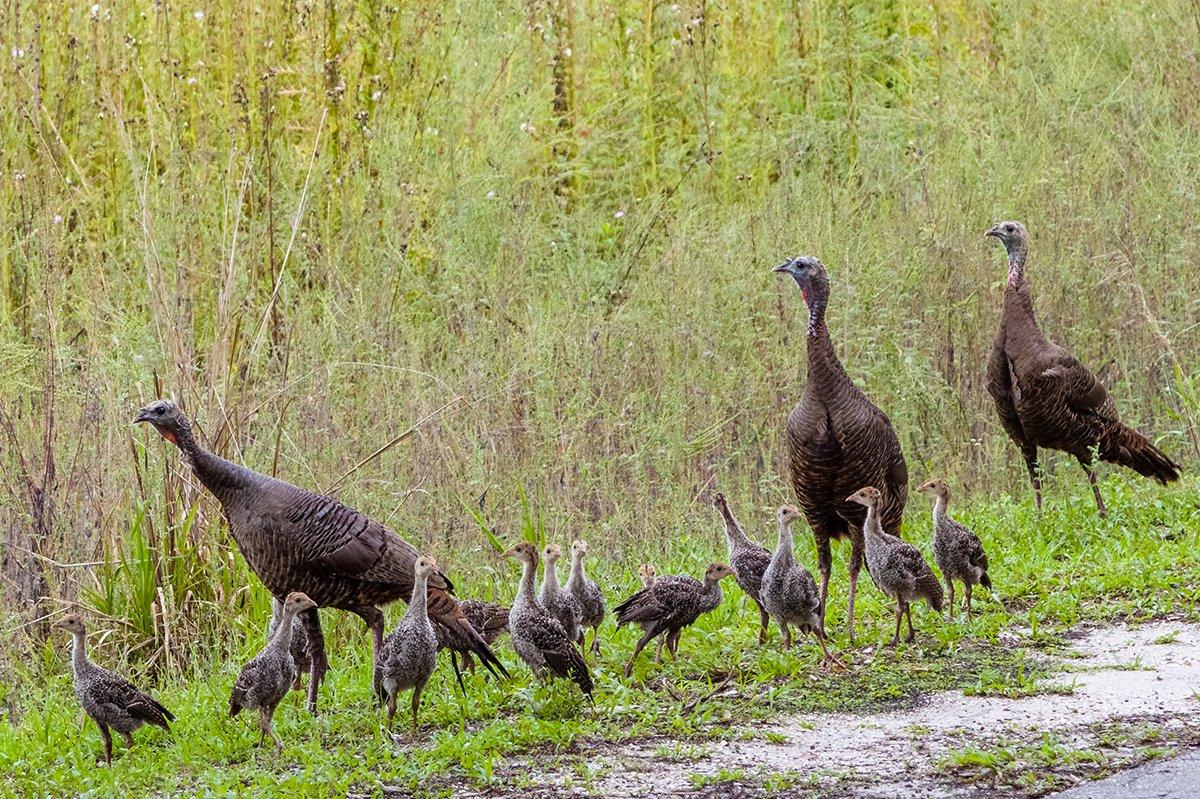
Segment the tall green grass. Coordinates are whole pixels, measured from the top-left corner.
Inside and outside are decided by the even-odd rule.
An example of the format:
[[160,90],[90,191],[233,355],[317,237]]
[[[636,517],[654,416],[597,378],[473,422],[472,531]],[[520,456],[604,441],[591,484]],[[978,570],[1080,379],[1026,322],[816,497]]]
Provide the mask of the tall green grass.
[[[948,474],[964,497],[1028,496],[1022,467],[995,420],[980,374],[997,320],[1004,265],[981,231],[998,218],[1022,218],[1034,235],[1031,275],[1047,331],[1109,377],[1125,417],[1190,466],[1198,449],[1195,365],[1200,354],[1200,231],[1195,176],[1200,169],[1200,10],[1183,0],[1143,6],[1102,0],[855,3],[766,0],[748,2],[314,3],[75,4],[17,2],[1,8],[0,99],[9,113],[0,118],[0,401],[12,430],[0,430],[0,520],[7,595],[1,663],[30,644],[16,626],[75,598],[112,617],[115,648],[174,672],[240,648],[266,612],[266,599],[223,531],[218,510],[165,443],[128,423],[139,404],[163,393],[179,397],[218,453],[318,490],[340,482],[339,496],[393,525],[477,591],[504,593],[514,574],[491,553],[518,536],[566,541],[581,535],[621,565],[662,556],[686,540],[700,566],[722,548],[703,497],[715,487],[760,512],[789,498],[780,432],[804,372],[802,300],[768,268],[801,251],[821,256],[834,278],[830,325],[849,372],[893,418],[915,479]],[[1052,503],[1090,502],[1075,464],[1051,457]],[[446,403],[418,432],[354,471],[364,457]],[[20,574],[43,574],[50,599],[35,601]],[[49,524],[37,527],[31,496],[45,498]],[[1141,485],[1119,501],[1144,502]],[[350,619],[334,635],[360,635]]]

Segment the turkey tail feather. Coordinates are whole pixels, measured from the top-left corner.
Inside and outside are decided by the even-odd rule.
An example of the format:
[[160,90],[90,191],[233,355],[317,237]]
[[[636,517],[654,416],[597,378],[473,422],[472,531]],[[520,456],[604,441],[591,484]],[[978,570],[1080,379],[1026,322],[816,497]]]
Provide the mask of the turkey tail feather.
[[938,612],[944,611],[944,594],[942,585],[932,571],[929,571],[918,578],[916,587],[926,598],[931,608]]
[[1100,440],[1100,456],[1102,460],[1119,464],[1131,468],[1143,476],[1149,477],[1164,485],[1180,477],[1180,466],[1150,442],[1145,436],[1126,426],[1118,423],[1105,431]]
[[439,589],[430,589],[428,596],[428,612],[442,624],[455,631],[470,644],[471,649],[493,676],[509,678],[507,670],[480,634],[473,627],[456,600],[448,593]]

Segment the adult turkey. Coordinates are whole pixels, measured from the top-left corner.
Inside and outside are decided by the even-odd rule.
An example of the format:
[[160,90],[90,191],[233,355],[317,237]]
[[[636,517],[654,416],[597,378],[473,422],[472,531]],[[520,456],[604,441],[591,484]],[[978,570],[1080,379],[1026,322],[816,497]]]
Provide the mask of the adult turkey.
[[820,613],[823,624],[832,562],[830,539],[848,537],[851,541],[850,576],[847,624],[850,639],[854,640],[854,610],[858,576],[864,561],[863,525],[867,509],[845,498],[866,484],[878,487],[881,493],[879,511],[882,528],[898,538],[907,494],[907,469],[899,442],[887,416],[852,382],[836,354],[825,319],[831,281],[823,264],[815,257],[801,256],[781,263],[773,271],[791,276],[800,288],[808,309],[807,339],[807,379],[801,398],[787,419],[787,444],[792,483],[802,512],[813,533],[818,553]]
[[1001,322],[987,365],[987,385],[1005,430],[1022,452],[1033,487],[1038,508],[1042,507],[1038,448],[1056,449],[1074,455],[1088,475],[1099,514],[1105,517],[1107,510],[1097,484],[1094,463],[1096,452],[1101,460],[1124,465],[1163,484],[1178,479],[1180,466],[1139,433],[1121,422],[1113,399],[1098,379],[1065,349],[1049,341],[1037,323],[1031,291],[1025,270],[1030,241],[1024,224],[1009,220],[990,227],[984,235],[999,239],[1007,253],[1008,271]]
[[[158,400],[142,408],[133,421],[150,423],[165,439],[177,447],[197,478],[219,501],[233,537],[251,569],[278,599],[298,590],[306,594],[320,607],[331,607],[351,612],[363,618],[374,636],[374,688],[377,696],[381,690],[379,656],[384,634],[384,615],[378,606],[412,596],[417,550],[395,533],[368,516],[329,497],[320,495],[223,459],[203,447],[194,436],[190,422],[176,404],[169,400]],[[469,622],[455,598],[450,580],[437,570],[428,579],[428,614],[442,624],[451,627],[472,644],[472,649],[490,671],[508,676],[503,665]],[[307,706],[315,712],[318,685],[329,668],[318,613],[314,607],[301,614],[308,633],[311,659]]]

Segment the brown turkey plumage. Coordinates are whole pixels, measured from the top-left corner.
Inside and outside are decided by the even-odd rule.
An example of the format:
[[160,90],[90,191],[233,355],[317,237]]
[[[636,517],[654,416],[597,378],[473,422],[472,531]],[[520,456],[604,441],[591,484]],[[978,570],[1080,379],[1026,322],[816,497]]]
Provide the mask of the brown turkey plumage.
[[733,513],[724,494],[716,493],[713,497],[713,505],[723,517],[728,547],[729,562],[734,570],[735,581],[757,606],[760,616],[759,644],[766,643],[770,616],[764,604],[762,593],[762,582],[763,576],[771,560],[771,552],[750,539]]
[[692,624],[703,614],[714,610],[723,599],[719,581],[735,572],[725,563],[713,563],[707,568],[703,582],[686,575],[666,575],[656,578],[651,585],[634,594],[614,609],[618,628],[631,623],[639,624],[644,631],[625,667],[626,679],[631,675],[634,661],[649,641],[660,636],[674,658],[677,654],[678,642],[682,629]]
[[[189,420],[171,400],[158,400],[139,410],[134,422],[149,422],[168,441],[177,447],[199,481],[218,498],[232,536],[248,565],[275,597],[285,597],[293,591],[304,591],[319,607],[345,610],[360,616],[372,631],[374,642],[374,694],[382,692],[379,653],[384,634],[384,615],[378,606],[411,596],[417,550],[398,535],[370,517],[335,500],[225,460],[204,448],[195,438]],[[439,571],[431,575],[428,582],[428,612],[431,618],[453,628],[465,638],[489,670],[507,675],[503,665],[474,629],[453,596],[452,583]],[[307,703],[315,711],[317,691],[328,664],[318,613],[312,608],[302,614],[308,635],[311,661]]]
[[594,687],[591,675],[583,656],[560,622],[541,604],[535,592],[536,571],[539,558],[536,547],[527,542],[521,542],[506,552],[505,556],[518,560],[522,566],[522,575],[509,617],[509,628],[514,650],[524,660],[539,679],[545,680],[552,676],[570,678],[590,700]]
[[942,612],[944,597],[941,584],[917,548],[885,532],[880,525],[878,512],[882,499],[881,492],[873,487],[864,487],[846,499],[867,507],[868,515],[864,522],[865,555],[871,579],[881,592],[897,602],[896,628],[890,645],[897,646],[902,618],[907,616],[909,629],[908,642],[916,640],[911,614],[911,604],[923,598],[935,611]]
[[819,556],[821,616],[824,621],[832,561],[830,539],[848,537],[851,541],[847,626],[851,641],[854,637],[854,609],[858,577],[864,558],[863,524],[867,513],[863,507],[845,499],[863,485],[874,485],[881,491],[880,520],[884,531],[898,537],[907,495],[907,469],[899,442],[887,416],[852,382],[836,354],[825,319],[830,284],[826,269],[817,258],[801,256],[775,267],[774,272],[790,275],[798,284],[808,308],[807,341],[807,377],[803,395],[787,419],[787,442],[792,484],[805,519],[812,530]]
[[[480,600],[460,600],[459,604],[472,626],[489,646],[503,634],[507,633],[510,609],[504,605]],[[475,673],[475,663],[471,653],[473,649],[470,641],[450,627],[440,623],[432,619],[439,648],[449,650],[451,663],[458,684],[465,697],[465,688],[462,677],[462,669]],[[459,660],[460,656],[462,663],[460,667]]]
[[112,742],[110,727],[122,735],[128,748],[133,746],[132,733],[145,724],[157,726],[169,732],[169,723],[176,718],[163,705],[119,675],[92,662],[87,655],[85,622],[77,613],[69,613],[54,623],[54,627],[68,632],[73,636],[72,663],[74,693],[87,714],[96,724],[103,739],[106,763],[112,764]]
[[1026,268],[1029,245],[1028,233],[1022,223],[1012,221],[995,224],[984,234],[998,239],[1006,249],[1008,270],[1001,323],[987,365],[987,383],[1003,427],[1022,453],[1033,486],[1037,508],[1042,507],[1038,448],[1055,449],[1074,455],[1088,475],[1100,516],[1108,513],[1095,478],[1094,462],[1097,451],[1101,460],[1126,466],[1163,484],[1178,479],[1180,467],[1140,433],[1121,423],[1114,401],[1100,381],[1070,353],[1047,338],[1037,323]]
[[948,613],[953,619],[954,611],[954,580],[960,580],[964,586],[966,617],[970,623],[973,586],[979,584],[990,590],[992,585],[988,572],[989,562],[980,540],[973,531],[949,515],[950,488],[946,481],[935,478],[916,488],[918,492],[932,494],[934,498],[933,521],[933,548],[935,561],[942,573],[948,596]]
[[317,608],[315,603],[302,592],[290,593],[282,604],[279,621],[262,650],[243,667],[232,689],[229,703],[230,717],[235,716],[243,709],[259,711],[260,743],[270,736],[279,752],[283,747],[282,741],[274,731],[272,722],[275,709],[293,687],[298,677],[298,666],[292,653],[292,643],[295,627],[294,622],[303,611]]

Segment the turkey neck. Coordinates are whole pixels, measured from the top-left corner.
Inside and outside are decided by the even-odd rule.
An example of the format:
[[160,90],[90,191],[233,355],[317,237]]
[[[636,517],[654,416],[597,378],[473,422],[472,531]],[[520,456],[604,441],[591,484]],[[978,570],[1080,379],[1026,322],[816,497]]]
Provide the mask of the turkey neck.
[[280,620],[270,644],[279,649],[286,650],[290,650],[293,630],[293,623],[297,614],[296,610],[285,602],[280,616]]
[[873,536],[877,536],[882,537],[882,530],[879,513],[878,502],[867,506],[867,515],[863,523],[864,543],[864,547],[869,547]]
[[422,574],[418,573],[415,578],[414,583],[413,593],[406,611],[405,616],[411,615],[417,618],[427,617],[427,589],[429,573]]
[[778,564],[785,567],[790,567],[794,561],[793,548],[793,536],[791,525],[785,522],[778,522],[778,541],[776,551],[774,557],[774,561]]
[[939,525],[945,518],[948,505],[948,496],[939,493],[935,495],[933,510],[933,518],[935,525]]
[[820,385],[835,387],[840,384],[849,382],[849,378],[836,354],[825,318],[828,296],[827,288],[813,287],[808,303],[809,315],[806,339],[808,383],[813,386]]
[[86,650],[86,632],[73,633],[72,654],[72,665],[75,676],[78,677],[82,674],[87,671],[90,664]]
[[568,585],[582,585],[585,577],[583,564],[584,556],[582,553],[572,553],[572,559],[569,579],[568,580]]
[[1012,249],[1008,251],[1008,276],[1004,297],[1004,317],[1003,321],[1006,337],[1016,337],[1024,343],[1043,344],[1049,343],[1037,323],[1035,315],[1030,287],[1025,272],[1028,250],[1028,242],[1023,240],[1014,244]]
[[730,510],[726,503],[720,503],[719,509],[724,519],[727,537],[730,544],[730,550],[750,546],[751,542]]
[[531,605],[536,604],[535,585],[536,560],[522,560],[522,576],[515,604],[519,603]]
[[545,563],[542,587],[544,592],[550,595],[556,594],[559,589],[556,571],[556,560],[547,560]]
[[175,443],[184,458],[205,487],[223,503],[237,490],[251,484],[261,481],[262,477],[248,469],[218,456],[204,448],[196,439],[190,425],[183,425],[175,435]]

